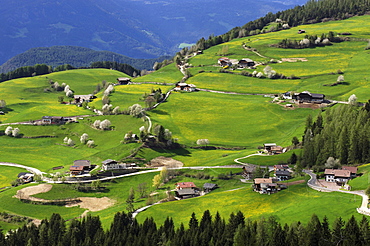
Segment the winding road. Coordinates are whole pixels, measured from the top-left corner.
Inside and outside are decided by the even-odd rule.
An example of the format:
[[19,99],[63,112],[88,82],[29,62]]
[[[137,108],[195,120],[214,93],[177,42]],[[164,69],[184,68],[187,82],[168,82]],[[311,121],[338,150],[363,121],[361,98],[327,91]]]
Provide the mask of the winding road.
[[353,191],[342,190],[336,189],[331,189],[318,184],[316,174],[309,170],[303,170],[303,172],[309,175],[310,179],[307,183],[309,187],[318,191],[329,192],[334,192],[334,191],[351,194],[358,195],[362,197],[362,202],[361,207],[357,208],[357,212],[365,215],[370,216],[370,209],[368,208],[368,204],[369,198],[365,193],[363,190]]

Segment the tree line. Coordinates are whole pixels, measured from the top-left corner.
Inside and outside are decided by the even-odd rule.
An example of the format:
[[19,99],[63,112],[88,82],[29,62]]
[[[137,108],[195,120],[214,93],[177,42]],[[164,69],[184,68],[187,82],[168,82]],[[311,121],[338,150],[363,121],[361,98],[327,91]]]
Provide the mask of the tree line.
[[[310,24],[332,20],[342,20],[357,15],[363,15],[370,10],[370,2],[367,0],[310,0],[302,6],[297,6],[293,8],[275,13],[276,14],[270,12],[263,17],[253,21],[251,21],[240,27],[236,27],[224,34],[216,36],[212,35],[207,38],[209,39],[201,38],[195,45],[190,48],[185,48],[177,55],[181,55],[184,53],[188,54],[200,50],[204,50],[216,45],[230,41],[236,38],[240,38],[255,35],[266,32],[276,31],[290,27],[306,24]],[[279,24],[268,30],[263,28],[270,23],[277,20],[281,20],[285,25]]]
[[202,246],[210,245],[217,246],[230,246],[261,245],[276,246],[281,245],[288,246],[305,245],[309,246],[320,245],[369,245],[370,241],[369,221],[364,215],[358,223],[354,216],[346,221],[339,217],[330,225],[328,220],[325,216],[322,221],[314,214],[306,225],[298,221],[290,224],[280,224],[274,216],[253,221],[245,218],[242,212],[232,213],[226,222],[217,211],[214,217],[207,209],[199,220],[193,212],[186,228],[183,224],[176,228],[172,218],[167,217],[163,224],[159,226],[154,222],[153,218],[148,218],[141,224],[129,214],[122,212],[116,213],[109,229],[105,231],[98,216],[88,216],[81,219],[74,219],[67,224],[59,214],[53,214],[50,219],[44,219],[39,226],[31,225],[25,225],[17,230],[9,231],[6,237],[0,232],[0,245],[8,246],[12,245],[43,246],[65,246],[69,245],[92,246],[96,245],[123,246],[147,245]]
[[306,121],[306,126],[305,133],[303,137],[303,153],[301,163],[302,167],[310,167],[315,166],[319,169],[323,169],[326,161],[331,157],[338,160],[342,164],[351,164],[366,163],[370,162],[370,99],[363,108],[352,105],[344,105],[334,108],[328,108],[323,116],[320,112],[315,121],[309,116]]
[[[44,64],[37,64],[33,66],[27,66],[21,67],[7,73],[0,73],[0,82],[2,82],[13,79],[48,74],[54,72],[77,69],[69,64],[60,65],[54,68],[51,66]],[[99,62],[94,62],[88,67],[81,67],[78,69],[89,68],[104,68],[117,70],[124,73],[134,77],[141,74],[141,71],[127,64],[120,63],[116,62],[104,61]]]

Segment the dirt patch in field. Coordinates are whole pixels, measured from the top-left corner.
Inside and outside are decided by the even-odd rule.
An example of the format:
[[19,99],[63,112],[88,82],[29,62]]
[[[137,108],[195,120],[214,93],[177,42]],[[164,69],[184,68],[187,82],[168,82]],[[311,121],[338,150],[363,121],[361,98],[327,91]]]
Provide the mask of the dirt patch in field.
[[307,58],[282,58],[281,60],[284,62],[297,62],[299,61],[304,62],[308,61]]
[[[66,199],[66,207],[80,206],[80,208],[88,209],[88,211],[98,211],[103,210],[113,205],[114,205],[114,201],[107,197],[100,198],[92,197],[80,197],[71,201]],[[42,199],[34,197],[31,197],[34,195],[47,192],[51,190],[53,186],[50,184],[39,184],[41,185],[27,187],[17,191],[17,195],[13,196],[19,199],[22,199],[41,202],[50,202],[51,200]],[[58,200],[61,201],[63,200]]]
[[167,157],[160,156],[160,157],[155,158],[150,161],[148,165],[148,166],[153,167],[161,167],[165,166],[171,168],[182,167],[184,164],[181,162],[171,158]]
[[45,193],[51,190],[52,189],[52,185],[50,184],[39,184],[41,185],[27,187],[17,191],[17,193],[14,197],[18,198],[19,199],[28,199],[33,195],[41,193]]
[[112,206],[113,204],[114,206],[114,201],[111,199],[107,197],[98,198],[92,197],[79,197],[78,199],[82,201],[80,202],[72,203],[65,206],[68,207],[80,206],[80,208],[88,209],[90,211],[100,211]]

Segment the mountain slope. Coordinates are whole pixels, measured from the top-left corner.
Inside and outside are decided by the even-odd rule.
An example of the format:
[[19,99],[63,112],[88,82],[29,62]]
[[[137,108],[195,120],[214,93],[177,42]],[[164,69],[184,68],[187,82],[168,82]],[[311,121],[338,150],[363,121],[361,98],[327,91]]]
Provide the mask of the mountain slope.
[[167,54],[173,54],[181,43],[193,43],[201,37],[208,36],[212,33],[216,35],[224,33],[235,26],[242,25],[248,21],[264,15],[270,11],[275,12],[279,10],[290,8],[293,4],[302,4],[305,0],[288,1],[289,3],[269,1],[239,1],[232,3],[216,0],[207,1],[203,0],[166,1],[102,0],[82,0],[78,1],[66,0],[37,0],[30,2],[25,0],[3,2],[0,7],[0,21],[2,25],[0,32],[0,64],[16,55],[34,47],[42,47],[58,45],[69,45],[86,47],[98,50],[107,50],[137,58],[152,58]]
[[0,73],[6,73],[20,67],[27,66],[33,66],[36,64],[46,64],[55,67],[59,65],[68,64],[72,65],[74,67],[89,67],[92,62],[103,61],[116,61],[116,62],[129,64],[134,67],[141,70],[145,69],[147,70],[151,70],[155,62],[164,61],[162,60],[170,58],[168,57],[162,57],[150,59],[138,59],[132,58],[109,51],[96,51],[88,48],[73,46],[54,46],[50,47],[46,47],[32,48],[25,52],[15,56],[0,66]]

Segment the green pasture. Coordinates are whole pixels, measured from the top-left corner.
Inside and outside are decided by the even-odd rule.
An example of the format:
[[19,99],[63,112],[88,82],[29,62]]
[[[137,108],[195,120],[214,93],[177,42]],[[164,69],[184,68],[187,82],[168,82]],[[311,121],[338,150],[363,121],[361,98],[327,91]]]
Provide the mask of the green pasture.
[[[353,17],[346,20],[329,22],[312,25],[306,25],[276,32],[262,34],[234,40],[205,50],[203,54],[191,58],[189,62],[194,66],[190,70],[194,76],[189,81],[199,88],[248,93],[281,93],[287,91],[301,91],[308,90],[314,93],[324,93],[329,99],[342,100],[347,100],[351,94],[356,94],[359,100],[364,101],[368,99],[366,91],[369,74],[367,67],[367,62],[370,52],[365,50],[367,42],[358,39],[369,39],[370,35],[367,31],[369,24],[369,16]],[[238,75],[239,69],[232,72],[237,74],[218,74],[217,60],[221,57],[217,53],[226,45],[230,48],[227,57],[231,59],[241,59],[247,57],[258,62],[267,62],[271,59],[292,58],[305,58],[309,61],[288,62],[268,64],[277,72],[289,76],[295,75],[302,78],[298,80],[277,80],[250,78]],[[270,47],[271,44],[275,44],[284,39],[301,40],[306,35],[319,35],[333,31],[337,33],[346,32],[353,33],[349,36],[354,40],[340,43],[335,43],[331,46],[302,49],[285,49]],[[323,86],[335,83],[338,76],[337,70],[344,72],[346,85],[330,86]],[[260,57],[250,51],[243,49],[242,44],[250,46],[268,58]],[[296,34],[299,29],[305,29],[307,34]],[[257,71],[262,71],[265,66],[258,66]],[[250,73],[254,70],[246,70]],[[205,72],[199,73],[200,69]]]
[[182,79],[183,75],[179,70],[174,63],[172,63],[154,72],[144,76],[138,77],[132,80],[134,82],[140,83],[141,82],[146,82],[169,83],[171,84],[179,82]]
[[80,69],[64,71],[49,74],[41,76],[40,77],[56,81],[60,84],[65,83],[70,86],[71,90],[73,90],[75,95],[80,95],[91,94],[95,90],[97,85],[102,83],[103,79],[108,83],[117,83],[117,77],[131,77],[117,70],[104,69],[100,68],[101,69]]
[[278,105],[268,102],[272,99],[259,96],[230,95],[202,92],[194,93],[175,93],[170,96],[167,103],[162,104],[160,108],[152,111],[149,114],[154,122],[162,124],[173,133],[173,137],[178,138],[180,143],[190,145],[194,145],[197,139],[209,139],[211,145],[243,146],[249,149],[255,149],[260,145],[267,142],[275,142],[280,145],[284,146],[289,145],[293,136],[300,135],[303,130],[303,125],[308,114],[316,114],[316,112],[310,109],[302,109],[288,110]]
[[249,93],[272,94],[285,92],[291,90],[293,85],[301,83],[299,80],[283,80],[279,79],[273,80],[265,78],[261,79],[234,74],[220,73],[214,72],[210,73],[208,72],[204,72],[190,78],[188,82],[195,85],[201,89],[208,89],[228,92]]
[[277,155],[271,155],[267,156],[263,155],[259,155],[251,156],[247,158],[241,159],[239,161],[243,162],[257,165],[270,166],[276,165],[280,163],[286,163],[287,161],[291,156],[294,152],[298,157],[300,155],[301,149],[297,149],[289,151],[288,152]]
[[167,216],[172,217],[177,227],[182,222],[186,227],[193,211],[200,220],[204,211],[208,209],[213,216],[218,211],[223,218],[227,219],[232,212],[242,211],[246,217],[253,220],[274,215],[280,223],[288,223],[300,221],[306,224],[314,213],[321,219],[326,215],[332,224],[334,219],[340,216],[346,220],[353,215],[358,219],[363,215],[357,213],[356,208],[361,206],[362,197],[337,192],[325,193],[318,192],[309,188],[304,184],[294,185],[283,191],[270,195],[262,195],[253,191],[250,184],[243,184],[244,188],[235,190],[219,192],[212,192],[202,197],[200,197],[155,205],[149,208],[137,216],[138,221],[142,222],[148,217],[153,217],[158,224],[162,224]]
[[[109,96],[110,100],[110,104],[114,107],[119,106],[121,110],[125,110],[134,104],[139,104],[144,107],[148,107],[147,106],[143,98],[143,94],[150,94],[153,88],[154,90],[161,89],[163,94],[167,92],[175,86],[168,86],[152,84],[131,84],[129,85],[121,85],[114,88],[115,91]],[[103,107],[101,99],[104,93],[102,92],[95,95],[99,98],[88,104],[99,109]]]
[[[27,172],[26,170],[21,168],[4,166],[0,166],[0,171],[1,169],[0,176],[0,188],[5,187],[7,187],[11,185],[10,183],[16,179],[17,179],[17,175],[21,172]],[[0,191],[1,193],[1,189]]]
[[[90,160],[93,164],[98,164],[102,161],[109,158],[119,160],[126,156],[130,155],[130,150],[139,146],[138,144],[121,144],[125,134],[130,131],[139,134],[139,128],[147,123],[140,119],[132,117],[128,115],[121,115],[115,116],[112,115],[108,116],[101,116],[79,119],[79,123],[71,123],[59,126],[52,125],[42,126],[36,126],[22,125],[14,126],[20,128],[20,133],[26,137],[45,136],[56,136],[52,138],[15,138],[4,135],[0,137],[1,146],[0,151],[1,160],[7,162],[12,162],[34,167],[38,168],[43,171],[52,171],[51,167],[62,166],[66,168],[56,171],[61,172],[67,170],[74,160],[86,159]],[[96,120],[103,120],[105,119],[111,120],[113,130],[107,131],[98,130],[90,126]],[[80,143],[80,136],[84,133],[89,134],[89,139],[94,140],[96,147],[90,148]],[[75,146],[71,147],[65,145],[63,141],[64,137],[69,137],[75,142]],[[4,130],[7,126],[0,126],[0,130]]]
[[50,87],[49,80],[53,80],[60,84],[65,83],[69,85],[76,95],[81,94],[89,94],[93,92],[97,84],[105,80],[108,82],[115,82],[117,77],[127,76],[119,71],[104,69],[82,69],[80,70],[73,70],[65,71],[39,76],[27,78],[23,78],[2,82],[0,85],[0,98],[6,101],[7,106],[5,115],[1,115],[0,119],[3,123],[37,120],[46,115],[55,116],[69,116],[91,114],[91,111],[85,110],[74,105],[69,105],[61,104],[57,101],[59,96],[64,96],[66,101],[65,92],[44,92],[44,89]]
[[54,213],[59,213],[62,217],[66,219],[70,219],[78,217],[84,212],[84,209],[76,207],[72,207],[68,208],[62,206],[50,205],[39,205],[24,203],[13,197],[16,193],[17,190],[27,187],[34,184],[28,185],[23,185],[0,193],[0,197],[1,201],[0,206],[0,210],[8,213],[40,219],[49,218]]
[[230,150],[232,149],[194,149],[190,148],[170,149],[160,149],[142,148],[138,153],[137,157],[143,158],[149,161],[157,157],[162,156],[169,157],[177,160],[183,162],[185,167],[190,166],[212,166],[235,165],[234,159],[241,157],[246,156],[250,154],[255,153],[256,150],[243,149]]
[[370,185],[370,172],[369,174],[370,168],[370,164],[366,164],[358,167],[358,172],[356,173],[360,176],[355,178],[349,181],[349,185],[351,186],[351,190],[363,190],[367,189]]

